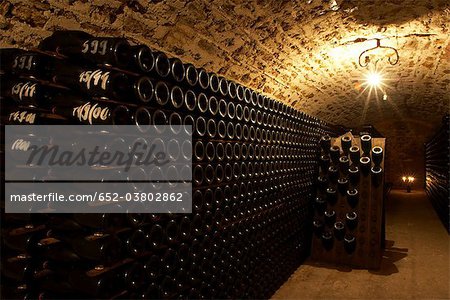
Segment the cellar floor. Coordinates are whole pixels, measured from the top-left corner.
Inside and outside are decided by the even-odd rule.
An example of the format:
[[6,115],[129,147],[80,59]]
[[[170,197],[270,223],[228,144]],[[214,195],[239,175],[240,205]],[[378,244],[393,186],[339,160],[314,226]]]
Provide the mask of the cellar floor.
[[273,296],[273,299],[330,299],[334,298],[357,299],[450,299],[449,289],[450,285],[449,273],[450,268],[449,255],[449,245],[450,238],[428,200],[424,191],[414,191],[409,194],[402,190],[393,190],[386,205],[386,246],[380,270],[374,271],[360,270],[343,267],[333,267],[313,262],[308,260],[301,266],[296,271]]

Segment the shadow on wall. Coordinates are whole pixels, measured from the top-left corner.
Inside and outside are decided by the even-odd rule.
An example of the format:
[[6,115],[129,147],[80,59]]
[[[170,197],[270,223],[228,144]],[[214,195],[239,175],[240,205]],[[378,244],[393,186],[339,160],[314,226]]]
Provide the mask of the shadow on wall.
[[364,24],[382,25],[395,24],[402,24],[422,16],[426,15],[432,11],[441,11],[446,7],[448,7],[448,0],[443,0],[433,1],[435,3],[429,3],[432,1],[421,0],[373,0],[369,1],[351,0],[337,0],[336,2],[342,11],[343,10],[349,12],[357,22]]
[[376,124],[377,129],[386,137],[386,159],[385,163],[386,175],[386,182],[392,182],[395,188],[405,188],[404,183],[402,181],[402,176],[413,176],[415,180],[411,187],[414,189],[422,189],[424,186],[425,175],[424,170],[424,143],[431,135],[435,126],[434,122],[427,120],[423,121],[409,118],[399,119],[394,119],[388,118]]

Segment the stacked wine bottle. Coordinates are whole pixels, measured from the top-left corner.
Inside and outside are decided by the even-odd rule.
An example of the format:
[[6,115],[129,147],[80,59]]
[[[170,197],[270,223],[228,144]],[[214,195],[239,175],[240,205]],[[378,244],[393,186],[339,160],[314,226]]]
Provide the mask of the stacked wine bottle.
[[314,236],[312,246],[312,255],[316,260],[366,268],[378,268],[381,259],[383,218],[383,183],[384,179],[383,164],[384,137],[372,139],[370,135],[364,133],[357,139],[350,132],[338,138],[333,139],[328,135],[323,135],[320,141],[321,153],[319,161],[320,167],[317,193],[314,203],[315,210],[313,224]]
[[426,191],[437,213],[449,234],[450,232],[449,217],[450,213],[449,208],[449,153],[450,148],[449,143],[450,139],[449,116],[447,113],[443,118],[441,127],[425,145],[425,160],[426,182]]
[[2,124],[82,124],[191,125],[193,130],[193,210],[192,214],[77,214],[61,215],[43,214],[3,214],[2,293],[7,298],[210,298],[267,298],[282,284],[310,252],[311,214],[310,204],[314,193],[318,167],[317,144],[322,134],[334,134],[332,126],[232,81],[142,45],[132,45],[124,38],[95,37],[80,31],[58,31],[41,42],[37,50],[1,49]]

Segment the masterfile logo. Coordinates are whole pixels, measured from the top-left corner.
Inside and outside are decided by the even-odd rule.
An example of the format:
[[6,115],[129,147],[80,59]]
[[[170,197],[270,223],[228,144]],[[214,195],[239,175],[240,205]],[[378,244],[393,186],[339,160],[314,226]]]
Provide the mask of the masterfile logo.
[[[143,132],[141,127],[131,126],[108,126],[102,125],[90,126],[76,125],[58,126],[36,125],[31,126],[19,125],[6,125],[5,142],[6,148],[5,159],[5,171],[6,180],[43,180],[47,181],[74,180],[99,180],[114,176],[119,170],[123,177],[129,177],[139,173],[145,173],[150,180],[191,180],[192,174],[188,172],[180,172],[186,165],[191,166],[192,148],[182,146],[192,144],[192,136],[185,130],[172,131],[159,128],[164,126],[148,126]],[[43,170],[51,171],[51,177],[48,172]]]

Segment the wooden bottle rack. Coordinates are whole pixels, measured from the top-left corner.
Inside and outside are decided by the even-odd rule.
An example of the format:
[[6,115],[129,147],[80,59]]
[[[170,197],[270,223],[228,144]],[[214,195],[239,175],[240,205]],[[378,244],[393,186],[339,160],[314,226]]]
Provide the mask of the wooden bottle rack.
[[[349,266],[359,268],[376,269],[380,266],[382,254],[383,236],[383,212],[384,160],[384,150],[381,154],[381,174],[376,174],[372,170],[377,170],[373,161],[374,155],[374,146],[385,150],[385,138],[371,138],[370,153],[363,153],[361,145],[361,138],[353,136],[350,132],[337,138],[333,138],[328,142],[336,151],[339,146],[339,159],[344,161],[337,164],[330,159],[330,169],[326,170],[326,164],[321,164],[320,175],[322,179],[318,184],[314,213],[314,231],[312,243],[312,258],[317,261]],[[370,163],[371,170],[367,173],[362,172],[362,163],[353,161],[348,153],[344,153],[341,142],[342,138],[351,140],[351,146],[358,146],[360,157],[366,156],[371,158]],[[352,229],[351,222],[346,219],[346,213],[356,212],[357,218],[357,224]],[[345,168],[346,156],[349,161],[349,166],[358,167],[358,172],[351,175],[349,169]],[[354,189],[358,191],[359,199],[355,205],[350,205],[355,198],[348,192]],[[322,140],[321,158],[330,158],[330,152],[324,149]],[[335,211],[335,219],[325,217],[325,212],[331,212]],[[344,231],[335,229],[335,224],[339,229],[344,224]],[[333,166],[339,170],[333,174]],[[348,180],[347,189],[344,179]],[[337,176],[341,184],[337,183]]]

